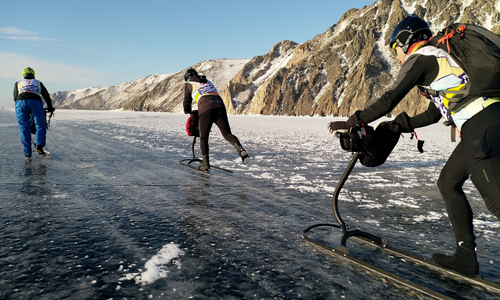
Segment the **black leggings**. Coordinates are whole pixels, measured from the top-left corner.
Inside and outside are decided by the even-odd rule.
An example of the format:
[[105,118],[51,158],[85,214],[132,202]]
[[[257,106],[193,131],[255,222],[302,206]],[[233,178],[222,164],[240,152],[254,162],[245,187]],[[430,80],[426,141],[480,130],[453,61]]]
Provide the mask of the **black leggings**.
[[437,184],[444,200],[457,242],[462,241],[474,242],[472,209],[461,187],[469,177],[480,193],[488,209],[500,220],[500,102],[489,106],[467,121],[462,128],[461,140],[445,165],[438,180]]
[[218,126],[223,137],[231,144],[237,148],[241,146],[239,140],[231,132],[225,107],[215,108],[205,112],[199,115],[200,144],[201,151],[202,155],[208,155],[209,151],[209,146],[208,142],[211,128],[214,123]]

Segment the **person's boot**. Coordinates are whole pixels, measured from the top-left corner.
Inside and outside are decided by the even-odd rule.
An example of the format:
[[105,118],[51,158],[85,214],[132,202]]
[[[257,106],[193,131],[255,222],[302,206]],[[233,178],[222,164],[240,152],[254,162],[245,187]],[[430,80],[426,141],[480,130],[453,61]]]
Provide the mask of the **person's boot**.
[[238,144],[240,143],[234,145],[236,149],[237,149],[240,156],[242,160],[243,164],[247,164],[249,160],[249,156],[247,152],[245,151],[241,145],[242,144]]
[[479,263],[478,265],[475,249],[476,244],[473,242],[458,242],[456,251],[454,255],[434,254],[433,253],[432,258],[437,264],[456,271],[468,277],[476,277],[479,272]]
[[47,155],[46,154],[41,146],[37,145],[35,148],[35,150],[39,155],[39,156],[43,157]]
[[208,155],[209,154],[201,156],[203,157],[203,163],[198,168],[198,170],[209,173],[208,172],[210,171],[209,157]]

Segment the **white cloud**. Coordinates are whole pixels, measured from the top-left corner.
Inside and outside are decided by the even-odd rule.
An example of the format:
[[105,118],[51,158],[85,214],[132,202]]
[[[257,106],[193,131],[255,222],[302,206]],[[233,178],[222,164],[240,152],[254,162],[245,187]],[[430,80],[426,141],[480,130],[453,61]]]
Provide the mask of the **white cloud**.
[[10,36],[11,35],[36,35],[35,33],[30,31],[24,30],[18,28],[12,27],[0,27],[0,32],[2,35],[6,35],[5,34]]
[[63,83],[73,83],[93,85],[99,85],[104,82],[100,73],[94,70],[79,66],[71,65],[58,62],[48,61],[35,57],[9,52],[0,52],[0,77],[16,79],[21,78],[22,70],[26,67],[30,66],[36,71],[36,77],[43,81],[47,81]]
[[40,37],[36,32],[29,31],[13,27],[0,27],[0,37],[15,40],[20,40],[27,41],[35,43],[46,42],[56,42],[59,40]]

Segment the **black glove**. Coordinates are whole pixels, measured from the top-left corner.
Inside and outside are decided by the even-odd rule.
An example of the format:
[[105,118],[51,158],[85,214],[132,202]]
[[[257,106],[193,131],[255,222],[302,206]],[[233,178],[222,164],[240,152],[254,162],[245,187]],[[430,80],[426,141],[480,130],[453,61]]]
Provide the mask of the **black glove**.
[[55,108],[51,106],[52,107],[48,107],[47,110],[48,112],[53,113],[55,110]]
[[362,127],[362,124],[358,117],[361,111],[357,111],[357,112],[348,118],[347,121],[342,121],[330,122],[327,126],[327,130],[328,132],[332,137],[339,138],[341,134],[345,134],[345,133],[349,132],[350,129],[356,126]]

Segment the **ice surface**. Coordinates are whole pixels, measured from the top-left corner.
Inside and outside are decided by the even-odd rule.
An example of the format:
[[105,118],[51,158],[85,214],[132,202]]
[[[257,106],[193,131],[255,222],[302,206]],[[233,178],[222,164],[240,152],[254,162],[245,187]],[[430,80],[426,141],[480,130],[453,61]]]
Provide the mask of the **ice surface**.
[[[232,130],[252,157],[249,165],[242,165],[235,149],[224,140],[215,126],[212,130],[210,141],[211,163],[235,171],[231,174],[213,170],[210,178],[181,166],[179,160],[191,157],[191,138],[185,134],[186,115],[162,113],[57,110],[47,136],[47,149],[54,159],[35,158],[25,163],[14,112],[6,109],[0,111],[0,169],[1,191],[0,266],[2,299],[237,299],[415,299],[415,295],[330,256],[301,239],[302,231],[313,224],[336,223],[331,206],[332,194],[351,157],[326,133],[326,124],[335,118],[324,117],[228,116]],[[387,162],[378,168],[355,167],[339,196],[340,213],[348,224],[382,237],[398,248],[429,258],[435,252],[453,253],[454,246],[453,233],[436,185],[439,172],[455,145],[449,141],[449,128],[439,123],[417,131],[419,139],[425,140],[424,153],[418,153],[415,139],[404,136]],[[348,242],[351,255],[456,299],[494,299],[498,296],[354,242]],[[500,276],[500,223],[486,208],[480,196],[471,183],[467,182],[464,187],[473,208],[482,277],[498,283]],[[310,234],[334,246],[339,244],[340,232],[322,229]],[[199,157],[198,142],[195,148]]]

